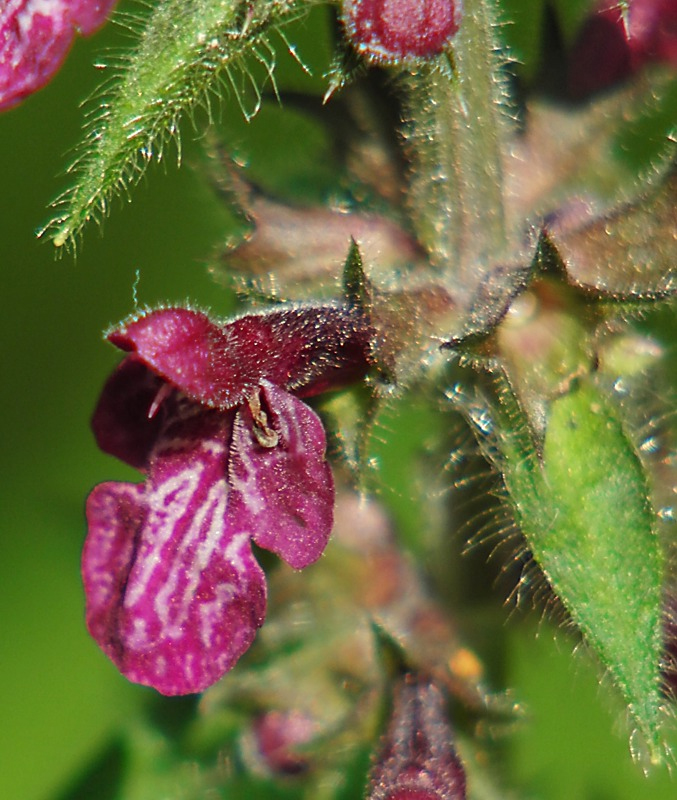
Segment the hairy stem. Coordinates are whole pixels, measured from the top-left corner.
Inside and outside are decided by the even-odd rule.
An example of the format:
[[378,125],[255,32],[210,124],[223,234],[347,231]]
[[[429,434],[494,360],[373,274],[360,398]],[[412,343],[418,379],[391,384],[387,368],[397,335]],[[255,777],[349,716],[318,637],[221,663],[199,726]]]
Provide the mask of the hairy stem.
[[507,258],[510,242],[504,206],[502,144],[506,139],[504,130],[506,119],[501,105],[504,93],[497,48],[494,4],[489,0],[467,0],[462,24],[454,44],[454,65],[446,55],[432,65],[418,68],[407,75],[404,84],[408,120],[405,135],[412,152],[411,197],[416,231],[434,266],[447,275],[455,294],[468,297],[496,263]]

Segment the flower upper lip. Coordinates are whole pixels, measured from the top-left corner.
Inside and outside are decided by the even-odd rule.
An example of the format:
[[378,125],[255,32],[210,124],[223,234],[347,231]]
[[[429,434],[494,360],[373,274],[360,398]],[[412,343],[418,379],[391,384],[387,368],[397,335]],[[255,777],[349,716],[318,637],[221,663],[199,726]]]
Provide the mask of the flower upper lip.
[[245,315],[223,325],[215,324],[205,313],[183,308],[164,308],[133,318],[107,334],[109,341],[124,350],[136,352],[149,368],[193,399],[208,406],[223,409],[241,404],[255,391],[261,380],[268,380],[303,397],[311,396],[362,378],[371,362],[371,329],[363,313],[354,307],[320,306],[286,308],[265,313]]

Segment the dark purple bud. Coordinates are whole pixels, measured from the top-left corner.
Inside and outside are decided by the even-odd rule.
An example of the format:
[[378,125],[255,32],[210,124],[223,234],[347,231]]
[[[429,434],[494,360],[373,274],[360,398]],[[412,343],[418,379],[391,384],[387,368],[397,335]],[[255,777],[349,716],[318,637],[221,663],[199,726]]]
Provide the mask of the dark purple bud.
[[372,770],[368,800],[465,800],[466,794],[464,769],[453,747],[451,728],[447,718],[444,697],[433,683],[408,677],[396,688],[391,720],[382,745],[382,749]]
[[444,50],[458,29],[462,15],[462,0],[343,0],[343,21],[349,39],[357,51],[373,62],[385,64],[396,64],[400,62],[432,58]]

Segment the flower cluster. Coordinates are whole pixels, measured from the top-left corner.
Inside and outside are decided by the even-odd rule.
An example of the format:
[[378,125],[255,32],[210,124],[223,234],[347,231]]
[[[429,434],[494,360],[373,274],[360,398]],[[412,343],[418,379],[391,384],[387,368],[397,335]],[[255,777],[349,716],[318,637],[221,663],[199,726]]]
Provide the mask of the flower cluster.
[[46,84],[62,64],[77,31],[85,36],[92,34],[104,23],[117,0],[29,0],[4,0],[0,5],[0,110],[9,108]]
[[263,314],[251,314],[217,325],[207,315],[187,308],[166,308],[139,315],[109,333],[109,341],[130,353],[106,383],[92,422],[99,447],[145,473],[145,484],[105,483],[95,487],[87,502],[88,535],[83,554],[83,577],[87,602],[87,627],[99,645],[129,679],[170,695],[199,692],[219,679],[249,647],[265,616],[266,590],[264,575],[252,553],[250,541],[279,555],[294,568],[304,568],[321,556],[332,528],[334,495],[332,476],[325,458],[326,439],[319,417],[301,399],[361,378],[370,364],[371,328],[360,309],[346,306],[286,308]]

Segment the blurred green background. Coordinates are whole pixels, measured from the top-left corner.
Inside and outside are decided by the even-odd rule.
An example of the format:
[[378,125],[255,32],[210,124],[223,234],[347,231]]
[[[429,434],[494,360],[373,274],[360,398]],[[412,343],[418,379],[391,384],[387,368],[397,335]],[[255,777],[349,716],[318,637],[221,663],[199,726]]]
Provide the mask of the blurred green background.
[[89,418],[103,381],[119,357],[102,339],[102,330],[132,312],[137,269],[139,304],[187,298],[225,314],[232,308],[230,298],[209,279],[202,265],[223,232],[225,216],[202,179],[191,169],[177,170],[174,156],[134,193],[134,206],[116,202],[103,239],[94,227],[76,256],[56,260],[53,245],[36,239],[36,230],[50,217],[46,206],[66,184],[56,177],[70,161],[68,153],[78,139],[83,116],[79,104],[101,77],[92,65],[99,49],[119,40],[119,33],[109,29],[91,41],[78,42],[57,78],[46,89],[0,117],[0,238],[2,242],[1,315],[2,412],[0,419],[3,457],[0,604],[0,796],[20,800],[56,797],[88,762],[145,691],[127,684],[87,637],[83,621],[83,597],[79,575],[79,553],[84,536],[83,501],[91,487],[102,480],[124,476],[124,467],[97,452],[89,428]]
[[[145,703],[152,691],[127,684],[85,633],[78,556],[84,536],[83,501],[93,485],[105,479],[129,477],[131,472],[98,452],[89,429],[89,417],[104,379],[119,357],[102,339],[101,331],[134,310],[134,290],[140,304],[188,300],[224,315],[232,309],[232,298],[209,278],[205,266],[215,246],[225,237],[229,218],[197,168],[199,132],[184,128],[184,166],[179,170],[172,152],[132,193],[133,203],[115,202],[102,236],[91,227],[77,255],[55,260],[53,247],[34,235],[49,216],[47,205],[66,184],[56,177],[69,161],[68,153],[78,139],[82,116],[78,104],[96,86],[101,74],[92,66],[101,47],[121,44],[120,33],[110,27],[92,41],[78,42],[62,71],[49,87],[0,117],[0,186],[2,406],[0,439],[4,464],[0,495],[2,526],[0,568],[0,797],[34,800],[62,799],[124,721]],[[574,643],[562,631],[557,635],[534,614],[508,616],[496,591],[490,613],[504,636],[502,664],[496,669],[527,709],[527,716],[503,742],[505,761],[494,768],[512,797],[548,800],[625,800],[675,798],[676,786],[664,768],[645,778],[629,758],[623,718],[585,654],[571,658]],[[256,137],[262,151],[281,171],[294,171],[295,138],[280,146],[280,130],[262,115],[248,130],[238,122],[239,135]]]

